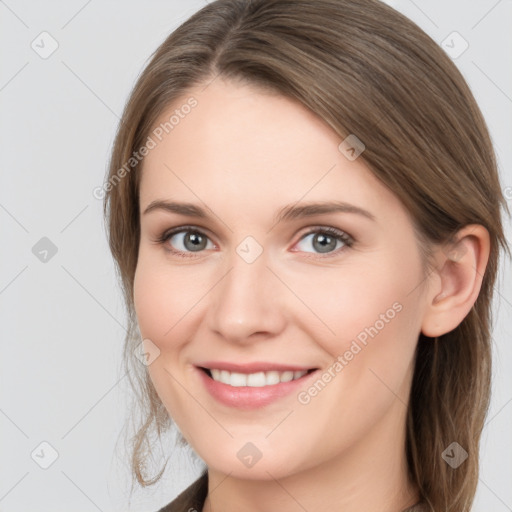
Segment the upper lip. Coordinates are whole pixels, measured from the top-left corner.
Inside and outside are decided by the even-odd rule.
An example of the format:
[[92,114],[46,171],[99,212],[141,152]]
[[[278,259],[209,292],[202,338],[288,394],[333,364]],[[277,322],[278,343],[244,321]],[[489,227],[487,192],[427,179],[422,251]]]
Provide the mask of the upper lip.
[[255,362],[243,364],[219,361],[207,361],[196,365],[197,367],[211,370],[212,369],[217,369],[232,372],[249,374],[258,372],[275,371],[281,372],[288,371],[302,371],[316,369],[316,368],[309,366],[286,364],[267,362]]

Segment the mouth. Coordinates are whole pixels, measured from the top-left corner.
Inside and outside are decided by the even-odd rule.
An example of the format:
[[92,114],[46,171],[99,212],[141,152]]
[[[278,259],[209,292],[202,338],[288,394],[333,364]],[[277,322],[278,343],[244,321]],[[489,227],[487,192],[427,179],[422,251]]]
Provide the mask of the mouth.
[[317,369],[301,370],[295,370],[277,371],[273,370],[267,371],[260,371],[252,373],[247,373],[233,372],[216,368],[209,368],[199,367],[204,372],[213,380],[220,383],[234,387],[254,387],[259,388],[298,380]]
[[267,406],[307,386],[309,381],[320,368],[309,368],[258,363],[247,365],[241,365],[222,363],[203,364],[195,367],[205,388],[209,395],[222,405],[237,409],[250,410]]
[[221,370],[218,368],[206,368],[198,367],[207,375],[216,382],[220,382],[223,384],[237,388],[246,386],[252,388],[261,388],[265,386],[272,386],[284,382],[290,382],[301,378],[316,370],[316,367],[309,370],[288,370],[280,372],[275,370],[247,373],[231,372],[227,370]]

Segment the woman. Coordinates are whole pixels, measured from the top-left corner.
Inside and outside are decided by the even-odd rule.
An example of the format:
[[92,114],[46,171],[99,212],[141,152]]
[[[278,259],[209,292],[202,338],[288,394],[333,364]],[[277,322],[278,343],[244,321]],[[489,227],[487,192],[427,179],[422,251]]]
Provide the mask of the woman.
[[[133,441],[132,467],[141,486],[157,482],[144,475],[152,430],[159,436],[172,425],[207,465],[202,476],[163,510],[325,510],[397,512],[408,511],[469,512],[478,480],[478,446],[489,399],[490,367],[490,308],[500,246],[507,249],[501,222],[502,197],[494,154],[485,122],[462,76],[436,43],[408,19],[376,0],[218,0],[207,5],[173,32],[155,53],[140,77],[127,104],[113,148],[105,205],[111,249],[120,274],[132,327],[124,348],[131,381],[146,407],[146,416]],[[135,360],[141,346],[144,365]]]

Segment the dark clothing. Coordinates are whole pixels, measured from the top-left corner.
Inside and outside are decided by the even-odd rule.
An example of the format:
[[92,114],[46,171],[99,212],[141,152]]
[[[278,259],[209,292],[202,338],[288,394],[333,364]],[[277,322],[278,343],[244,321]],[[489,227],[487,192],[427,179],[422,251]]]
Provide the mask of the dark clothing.
[[159,510],[158,512],[202,512],[203,506],[207,495],[208,487],[208,474],[206,470],[201,476],[188,487],[171,502]]

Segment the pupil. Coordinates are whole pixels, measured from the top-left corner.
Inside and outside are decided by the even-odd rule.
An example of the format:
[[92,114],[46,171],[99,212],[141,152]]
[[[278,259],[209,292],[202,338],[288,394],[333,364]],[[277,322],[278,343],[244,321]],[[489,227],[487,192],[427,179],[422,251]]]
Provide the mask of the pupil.
[[[315,243],[315,241],[319,242],[319,252],[328,252],[331,250],[335,249],[336,241],[333,237],[327,235],[321,234],[315,236],[314,241]],[[326,245],[324,243],[327,241]]]
[[187,245],[187,242],[191,242],[191,246],[186,248],[191,249],[193,250],[202,249],[203,249],[202,245],[204,245],[204,240],[200,240],[203,238],[200,234],[196,233],[189,233],[185,238],[185,245]]

